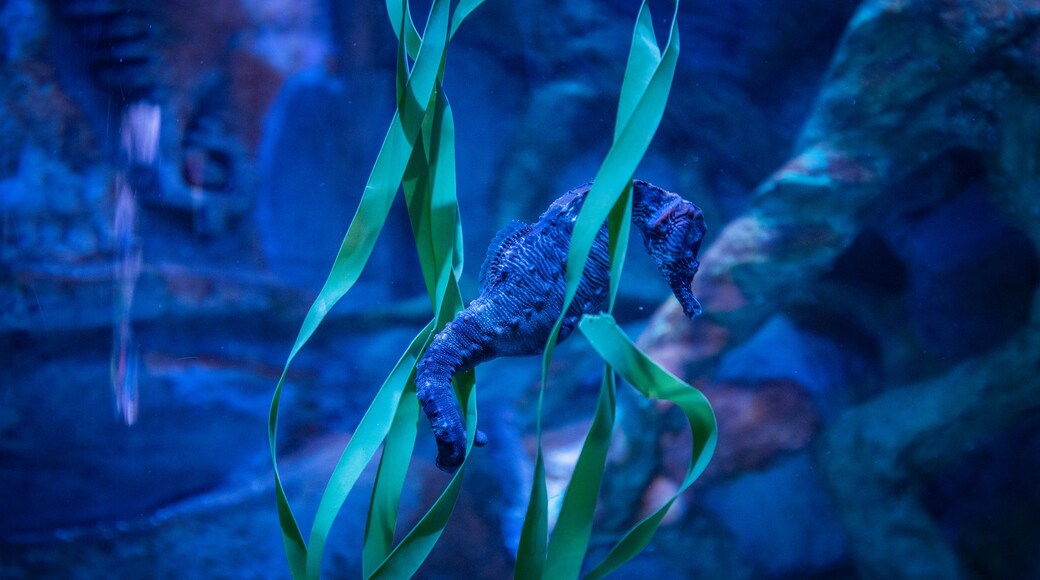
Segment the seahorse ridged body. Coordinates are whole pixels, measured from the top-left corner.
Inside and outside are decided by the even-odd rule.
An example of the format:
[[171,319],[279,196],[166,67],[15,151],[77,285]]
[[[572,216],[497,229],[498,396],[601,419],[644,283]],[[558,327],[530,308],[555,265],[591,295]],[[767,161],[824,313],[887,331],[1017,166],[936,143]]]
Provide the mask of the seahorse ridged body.
[[[450,384],[454,375],[495,357],[541,354],[562,309],[566,283],[566,261],[573,226],[591,185],[587,184],[567,192],[553,203],[532,225],[514,221],[499,232],[490,245],[481,273],[480,295],[437,334],[419,362],[416,382],[418,398],[438,444],[437,466],[453,473],[464,460],[466,436],[464,424]],[[695,205],[673,193],[639,180],[633,182],[633,224],[642,234],[644,244],[688,316],[700,314],[700,306],[689,288],[699,265],[697,254],[706,229],[702,213]],[[564,318],[558,341],[568,337],[583,314],[600,312],[606,301],[609,279],[608,236],[605,224],[597,234],[575,297]],[[475,444],[483,445],[487,438],[478,431]]]

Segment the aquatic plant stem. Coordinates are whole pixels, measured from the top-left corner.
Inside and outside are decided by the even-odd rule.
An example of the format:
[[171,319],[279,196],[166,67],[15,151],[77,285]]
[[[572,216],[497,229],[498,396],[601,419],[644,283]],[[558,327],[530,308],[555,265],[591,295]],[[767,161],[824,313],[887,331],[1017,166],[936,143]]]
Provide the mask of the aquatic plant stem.
[[[434,0],[422,42],[415,52],[415,63],[405,80],[401,75],[402,97],[370,176],[357,212],[348,229],[327,281],[308,312],[273,395],[268,428],[280,525],[290,570],[294,578],[318,577],[325,540],[340,506],[363,468],[369,461],[389,428],[408,375],[400,380],[401,372],[393,373],[380,391],[366,415],[373,417],[374,429],[364,431],[360,425],[335,470],[321,502],[311,534],[311,551],[305,543],[285,493],[277,463],[277,437],[278,411],[287,373],[293,360],[335,303],[345,295],[358,279],[385,221],[394,196],[402,180],[438,79],[443,70],[450,21],[452,32],[479,2],[467,2],[467,11],[450,18],[448,0]],[[432,322],[416,339],[399,364],[408,364],[409,373],[434,328]],[[400,12],[407,12],[407,3],[390,0],[388,6],[400,7]],[[454,266],[462,261],[452,256],[452,275],[459,275]],[[451,246],[461,248],[459,241],[453,239]],[[456,237],[460,231],[456,226],[452,232]]]

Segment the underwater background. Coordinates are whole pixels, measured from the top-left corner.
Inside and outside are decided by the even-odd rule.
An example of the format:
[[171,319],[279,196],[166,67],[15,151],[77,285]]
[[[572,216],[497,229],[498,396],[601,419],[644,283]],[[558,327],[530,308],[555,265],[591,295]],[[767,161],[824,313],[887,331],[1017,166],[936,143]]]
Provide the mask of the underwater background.
[[[678,193],[703,208],[709,227],[694,288],[705,313],[691,323],[635,242],[614,316],[655,360],[708,395],[719,421],[718,447],[705,474],[674,505],[650,547],[614,575],[623,578],[1040,578],[1040,312],[1040,2],[1023,0],[686,0],[679,8],[683,47],[665,117],[637,177]],[[287,578],[265,430],[270,398],[304,315],[326,277],[394,111],[396,42],[382,2],[322,0],[7,0],[0,4],[0,530],[0,578]],[[592,178],[610,142],[636,0],[486,1],[451,43],[444,80],[456,119],[459,199],[465,242],[464,297],[476,297],[478,267],[495,232],[515,218],[531,222],[558,195]],[[282,401],[279,471],[305,525],[343,448],[380,383],[430,313],[404,204],[396,205],[363,277],[296,359]],[[418,578],[510,578],[531,480],[540,359],[496,359],[477,370],[481,425],[491,443],[474,452],[452,520]],[[621,387],[617,429],[595,523],[592,557],[675,492],[685,473],[691,443],[677,410],[648,404]],[[545,403],[544,444],[550,503],[559,498],[589,426],[599,387],[600,361],[578,336],[557,348]],[[374,471],[368,471],[337,520],[324,560],[327,578],[359,577],[364,522]],[[434,465],[434,440],[423,424],[401,506],[403,524],[413,524],[448,481]],[[672,5],[651,4],[661,29]]]

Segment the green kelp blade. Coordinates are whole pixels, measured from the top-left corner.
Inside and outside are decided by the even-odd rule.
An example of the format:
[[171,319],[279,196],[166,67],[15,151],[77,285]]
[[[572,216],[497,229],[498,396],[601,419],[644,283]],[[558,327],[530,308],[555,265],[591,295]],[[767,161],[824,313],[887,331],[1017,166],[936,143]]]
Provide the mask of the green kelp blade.
[[[417,248],[436,315],[434,323],[438,331],[464,306],[457,282],[462,270],[462,234],[456,190],[454,120],[447,98],[438,82],[433,102],[423,122],[423,139],[412,159],[418,172],[426,168],[425,178],[405,181],[404,187]],[[396,526],[397,507],[415,438],[418,407],[413,391],[409,389],[408,409],[401,403],[397,420],[388,435],[372,502],[385,513],[371,512],[366,535],[363,565],[365,577],[399,578],[412,575],[427,557],[446,526],[460,491],[465,467],[464,463],[435,503],[392,551],[387,554]],[[459,374],[455,380],[457,395],[465,415],[469,435],[468,449],[472,448],[477,420],[473,372]],[[453,21],[456,28],[480,2],[471,2],[456,11]]]
[[477,423],[475,382],[473,371],[467,371],[456,376],[456,385],[463,413],[466,418],[467,442],[466,459],[454,475],[446,488],[422,518],[405,536],[375,572],[369,578],[396,580],[400,578],[408,578],[414,575],[429,554],[440,537],[453,510],[462,485],[465,469],[472,450]]
[[[423,125],[424,137],[413,152],[413,160],[420,173],[414,180],[408,179],[404,183],[422,267],[436,312],[435,327],[439,329],[450,320],[463,304],[455,277],[453,252],[457,244],[453,237],[459,233],[454,164],[454,130],[450,109],[442,91],[438,90]],[[397,508],[415,438],[418,407],[413,388],[414,370],[408,388],[408,399],[403,399],[395,421],[389,432],[372,497],[375,511],[370,512],[363,552],[363,564],[365,576],[382,574],[379,570],[418,567],[433,547],[433,542],[425,543],[420,539],[439,537],[452,511],[461,481],[461,471],[456,483],[445,492],[421,523],[421,534],[408,533],[397,548],[387,556],[397,522]],[[475,407],[469,412],[475,426]],[[422,157],[429,150],[429,160]],[[421,168],[425,165],[427,170],[424,176]]]
[[[436,314],[435,329],[440,330],[463,305],[452,266],[453,237],[457,232],[458,211],[454,175],[454,132],[451,111],[442,90],[438,89],[423,128],[424,137],[414,150],[410,170],[415,172],[416,179],[405,178],[404,189],[423,272]],[[413,372],[386,441],[372,495],[363,551],[363,572],[366,577],[372,575],[390,553],[397,522],[398,505],[416,437],[419,408],[416,397]]]
[[414,369],[423,349],[432,336],[433,326],[432,321],[414,339],[377,393],[343,452],[332,474],[320,501],[311,531],[306,559],[307,578],[316,578],[320,576],[321,559],[328,534],[347,496],[365,468],[378,450],[394,421],[398,406],[408,384],[414,382]]
[[[567,292],[565,305],[571,302],[580,282],[588,256],[598,231],[623,192],[630,184],[637,168],[649,146],[663,117],[679,53],[678,2],[676,2],[667,44],[660,60],[653,71],[643,93],[632,107],[630,115],[607,154],[597,174],[576,221],[570,244],[567,265]],[[642,79],[646,71],[638,71],[630,67],[626,69],[626,81],[630,74]],[[655,61],[645,60],[648,65]]]
[[[431,165],[433,174],[429,214],[432,249],[437,271],[437,286],[434,298],[436,304],[444,304],[449,301],[455,304],[455,310],[463,308],[463,300],[457,285],[462,273],[463,242],[459,206],[457,195],[454,118],[450,104],[442,87],[438,85],[437,99],[434,105],[435,116],[432,130],[436,137],[431,148]],[[456,22],[459,15],[456,10]]]
[[[414,29],[414,25],[411,21],[407,0],[404,0],[401,13],[398,17],[390,14],[391,23],[398,23],[394,27],[398,42],[395,81],[395,93],[396,97],[395,104],[398,111],[403,108],[405,99],[407,79],[410,71],[406,36],[401,34],[398,27],[402,30],[409,26]],[[387,3],[388,14],[393,11],[389,3]],[[416,31],[415,36],[420,43],[421,39]],[[395,3],[395,0],[388,0]]]
[[391,551],[403,486],[413,452],[416,437],[419,406],[415,391],[413,371],[403,392],[392,424],[386,438],[371,496],[363,543],[362,560],[362,572],[365,577],[369,577]]
[[272,399],[268,428],[270,449],[272,460],[278,514],[284,547],[292,578],[299,579],[306,577],[306,561],[307,549],[297,522],[288,501],[281,479],[277,463],[277,459],[275,435],[277,430],[277,416],[283,384],[285,379],[286,369],[279,381]]
[[[406,4],[402,4],[401,0],[387,0],[386,4],[390,22],[394,29],[395,36],[400,39],[402,26],[406,32],[404,40],[408,57],[415,59],[421,43],[421,39],[411,17],[410,13]],[[456,7],[453,16],[449,36],[449,40],[453,38],[464,20],[486,0],[461,0]]]
[[452,22],[450,34],[449,38],[453,38],[455,34],[465,19],[486,0],[460,0],[455,10]]
[[[372,496],[363,549],[363,573],[366,578],[386,572],[378,572],[380,567],[393,570],[411,569],[413,573],[428,555],[437,538],[446,526],[462,481],[463,464],[452,483],[453,489],[444,492],[423,518],[423,528],[418,532],[414,528],[405,535],[398,547],[391,550],[397,519],[401,492],[413,452],[418,422],[422,418],[415,392],[414,369],[401,397],[396,416],[387,436]],[[470,445],[475,434],[476,416],[475,396],[470,400],[468,394],[473,388],[472,373],[467,380],[462,374],[456,380],[457,392],[461,401],[468,401],[463,407],[470,435]],[[446,303],[435,322],[442,327],[443,321],[452,319],[454,307]],[[452,278],[449,293],[458,296],[457,284]],[[430,543],[420,543],[424,538],[434,538]],[[389,564],[392,553],[395,561]]]
[[600,578],[616,569],[636,555],[648,544],[668,509],[704,470],[714,451],[717,439],[717,426],[713,411],[706,397],[699,391],[659,366],[636,347],[618,326],[611,315],[585,316],[579,324],[579,328],[602,358],[606,361],[627,381],[648,398],[668,401],[678,406],[687,419],[693,440],[692,452],[686,475],[677,492],[660,508],[628,531],[602,562],[589,572],[586,578]]
[[592,528],[593,516],[598,499],[616,414],[616,386],[613,372],[608,369],[603,373],[594,416],[566,492],[557,522],[549,543],[544,578],[576,578],[579,574],[587,551]]
[[[440,43],[431,41],[432,49],[422,50],[407,84],[409,93],[424,97],[406,100],[411,104],[407,116],[400,111],[395,114],[374,165],[358,207],[340,247],[327,280],[308,312],[288,358],[286,368],[331,309],[355,284],[369,258],[387,217],[398,187],[402,180],[425,114],[425,104],[430,102],[446,46],[442,37]],[[428,28],[446,27],[448,0],[434,0]],[[284,376],[276,390],[280,389]]]
[[617,141],[622,130],[631,118],[632,112],[645,92],[661,59],[661,54],[655,35],[651,13],[648,2],[642,2],[633,33],[631,45],[621,89],[613,139]]
[[[462,250],[455,176],[455,139],[453,114],[442,88],[439,84],[423,127],[423,146],[413,156],[416,174],[421,178],[412,183],[406,178],[404,188],[417,249],[434,311],[438,312],[445,299],[449,280],[461,274],[461,270],[454,267],[459,262],[454,254]],[[454,297],[455,301],[461,306],[461,297]]]
[[678,23],[678,2],[676,1],[667,43],[659,59],[654,57],[657,51],[656,42],[650,22],[648,3],[644,0],[641,7],[623,83],[614,141],[598,171],[575,224],[568,255],[566,305],[572,301],[584,271],[584,267],[596,235],[632,179],[649,146],[663,117],[669,94],[680,49]]
[[[630,117],[607,153],[577,218],[571,237],[566,270],[567,284],[563,314],[573,300],[582,277],[589,253],[600,228],[633,178],[634,173],[646,152],[663,116],[679,53],[678,2],[676,2],[667,44],[661,58],[653,72],[643,94],[634,105]],[[546,370],[563,318],[562,314],[547,344],[546,355],[543,359],[543,377]],[[634,71],[628,68],[625,75],[644,76],[645,71]]]
[[538,424],[536,428],[536,452],[532,487],[522,528],[514,570],[514,578],[520,580],[535,580],[543,578],[544,569],[546,564],[548,526],[547,489],[541,435],[541,415],[543,386],[539,395],[538,408]]
[[[416,60],[422,40],[413,22],[407,0],[386,0],[386,6],[388,17],[396,38],[404,44],[404,52],[400,53],[400,58],[409,57]],[[403,39],[401,33],[402,29],[406,32]]]
[[[599,230],[632,180],[634,173],[646,152],[664,114],[679,52],[678,5],[676,1],[668,42],[645,90],[634,106],[628,121],[607,153],[576,220],[570,243],[566,270],[567,286],[563,314],[572,302],[582,277],[589,253]],[[562,314],[550,338],[543,361],[543,378],[548,368],[548,364],[563,318]],[[639,72],[626,69],[626,75]]]
[[[623,125],[598,172],[577,219],[571,238],[567,264],[567,288],[561,314],[547,342],[542,365],[542,382],[537,410],[535,475],[527,515],[521,537],[516,569],[518,578],[543,578],[546,551],[547,509],[541,441],[541,409],[550,361],[564,317],[577,291],[591,247],[600,228],[628,186],[655,133],[663,115],[679,52],[678,5],[676,0],[667,44],[659,60],[654,57],[656,42],[651,29],[648,36],[643,29],[651,24],[648,5],[645,1],[641,5],[631,55],[637,60],[627,63],[623,88],[623,100],[617,124]],[[602,475],[585,474],[584,469],[578,478],[589,482]],[[638,48],[638,43],[651,43],[651,48]],[[646,85],[641,95],[638,89]],[[630,108],[627,119],[622,118]],[[572,563],[574,556],[567,556]]]
[[430,197],[432,193],[430,184],[431,170],[427,152],[430,147],[427,134],[432,130],[433,118],[431,106],[423,123],[422,138],[417,142],[408,165],[402,184],[414,240],[425,286],[431,301],[431,307],[436,313],[437,305],[435,298],[439,274],[432,242]]
[[[390,174],[395,173],[394,158],[411,149],[414,139],[410,143],[399,116],[396,115],[361,201],[342,244],[328,279],[308,311],[275,389],[269,414],[268,433],[274,471],[277,502],[284,543],[293,578],[305,577],[307,549],[284,491],[277,466],[277,449],[276,440],[278,417],[281,395],[291,363],[335,304],[353,287],[369,257],[388,214],[397,185],[390,186]],[[402,174],[405,167],[399,167]]]
[[[463,305],[457,277],[461,271],[461,257],[456,257],[456,252],[461,252],[461,232],[458,222],[459,211],[456,193],[453,116],[447,99],[442,90],[436,96],[433,122],[427,126],[431,132],[428,139],[429,163],[432,176],[426,183],[433,188],[424,196],[422,191],[415,190],[409,198],[411,205],[429,204],[423,211],[412,212],[431,222],[414,231],[430,233],[428,238],[416,237],[417,244],[430,246],[419,251],[433,255],[438,278],[437,291],[438,308],[437,329],[448,323]],[[464,462],[441,495],[374,572],[369,574],[366,566],[366,577],[381,578],[404,578],[414,574],[433,548],[447,524],[461,488],[466,463]],[[455,376],[456,393],[466,419],[468,437],[467,446],[467,461],[470,456],[477,422],[474,375],[471,371]]]
[[[425,112],[422,108],[429,101],[444,58],[447,40],[448,4],[447,0],[435,0],[427,25],[427,37],[432,41],[423,43],[418,53],[416,62],[406,84],[406,92],[412,98],[406,98],[395,114],[374,165],[357,211],[342,242],[328,279],[307,313],[274,392],[268,422],[268,431],[280,525],[290,570],[295,579],[307,576],[308,550],[285,493],[277,464],[277,424],[281,393],[292,361],[334,305],[353,287],[369,257],[385,221],[420,129]],[[316,559],[320,568],[320,553]]]
[[632,222],[633,202],[632,184],[628,185],[608,216],[608,247],[611,269],[609,287],[609,293],[608,312],[613,312],[627,252]]
[[[396,527],[400,497],[414,447],[417,430],[418,405],[414,384],[416,373],[414,367],[406,384],[394,419],[386,438],[371,496],[365,530],[362,555],[362,569],[364,576],[370,575],[390,551]],[[425,149],[422,140],[416,145],[403,184],[425,283],[432,300],[436,283],[432,267],[433,256],[429,246],[428,216],[429,176]],[[438,325],[436,320],[431,322],[436,333]],[[414,203],[417,199],[422,203]]]
[[[576,578],[579,574],[587,551],[613,431],[616,414],[616,384],[613,369],[605,364],[594,416],[570,481],[567,487],[555,528],[549,542],[546,569],[546,578]],[[612,311],[619,284],[631,228],[632,192],[631,184],[625,190],[608,217],[609,251],[611,266],[608,312]]]

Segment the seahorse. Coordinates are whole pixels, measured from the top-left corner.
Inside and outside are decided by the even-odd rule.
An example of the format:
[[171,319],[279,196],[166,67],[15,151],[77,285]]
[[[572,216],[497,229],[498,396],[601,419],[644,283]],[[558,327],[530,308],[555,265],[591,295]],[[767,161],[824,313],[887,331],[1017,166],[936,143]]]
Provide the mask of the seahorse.
[[[416,383],[418,398],[438,445],[437,467],[453,474],[465,458],[466,430],[451,387],[454,375],[496,357],[541,354],[562,309],[566,286],[566,263],[573,226],[592,184],[584,184],[559,197],[532,225],[516,220],[501,230],[491,242],[480,275],[480,294],[435,336],[418,364]],[[690,286],[699,266],[697,255],[706,230],[702,210],[678,195],[637,179],[633,183],[633,225],[641,232],[644,245],[690,319],[702,312]],[[567,310],[557,340],[559,344],[571,334],[583,314],[600,312],[608,294],[609,275],[608,234],[605,223],[595,237],[575,298]],[[475,446],[487,444],[487,437],[479,430],[475,435]]]

